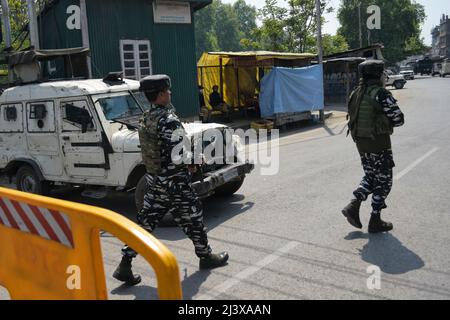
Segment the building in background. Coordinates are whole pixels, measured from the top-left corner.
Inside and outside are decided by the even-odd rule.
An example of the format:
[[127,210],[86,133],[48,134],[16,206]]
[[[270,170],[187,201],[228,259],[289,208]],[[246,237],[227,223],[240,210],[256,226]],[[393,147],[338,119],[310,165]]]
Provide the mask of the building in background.
[[[195,48],[194,12],[210,4],[213,0],[181,0],[177,1],[137,0],[120,1],[114,0],[52,0],[38,17],[40,49],[52,49],[82,47],[88,47],[91,51],[89,70],[92,78],[102,78],[110,72],[122,71],[126,78],[139,80],[147,75],[163,73],[169,75],[173,82],[173,101],[181,117],[189,120],[198,116],[199,110]],[[58,78],[56,65],[47,64],[44,71],[51,78]]]
[[448,15],[447,16],[443,15],[441,20],[440,23],[440,50],[439,55],[441,56],[445,56],[450,58],[450,21]]
[[432,56],[439,56],[440,54],[440,25],[435,27],[434,27],[431,32],[432,38]]

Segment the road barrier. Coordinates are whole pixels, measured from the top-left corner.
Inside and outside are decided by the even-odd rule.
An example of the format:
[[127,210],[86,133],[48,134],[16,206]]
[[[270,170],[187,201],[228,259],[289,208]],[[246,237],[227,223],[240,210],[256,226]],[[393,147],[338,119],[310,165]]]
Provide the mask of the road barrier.
[[142,228],[129,220],[114,212],[100,208],[21,192],[0,187],[0,285],[8,290],[12,299],[61,299],[65,300],[80,299],[108,299],[100,239],[100,231],[105,231],[115,236],[141,254],[154,269],[157,279],[159,299],[168,300],[182,299],[182,295],[178,265],[174,256],[163,244]]

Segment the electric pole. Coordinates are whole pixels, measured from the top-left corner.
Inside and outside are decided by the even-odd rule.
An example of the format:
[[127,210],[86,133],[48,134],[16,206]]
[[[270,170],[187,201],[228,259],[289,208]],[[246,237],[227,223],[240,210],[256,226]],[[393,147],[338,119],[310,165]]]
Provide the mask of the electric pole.
[[8,1],[6,0],[1,0],[2,10],[2,18],[5,31],[5,47],[7,48],[11,48],[11,27],[9,13],[9,8]]
[[[11,28],[9,10],[9,5],[7,0],[1,0],[2,10],[2,18],[5,31],[5,49],[6,57],[9,57],[9,52],[13,51],[12,50],[11,32]],[[8,66],[8,77],[9,83],[13,83],[14,79],[14,77],[13,70]]]
[[[315,0],[316,8],[316,14],[317,34],[317,46],[318,58],[318,62],[321,66],[323,63],[323,47],[322,40],[321,19],[321,5],[320,0]],[[324,120],[324,106],[320,106],[323,107],[319,112],[319,117],[321,122],[325,121]]]
[[361,4],[359,1],[358,6],[358,15],[359,19],[358,17],[359,27],[359,36],[360,48],[364,47],[363,46],[362,39],[362,33],[361,16]]
[[27,0],[27,5],[29,21],[30,45],[35,49],[39,49],[39,38],[38,34],[37,21],[34,0]]

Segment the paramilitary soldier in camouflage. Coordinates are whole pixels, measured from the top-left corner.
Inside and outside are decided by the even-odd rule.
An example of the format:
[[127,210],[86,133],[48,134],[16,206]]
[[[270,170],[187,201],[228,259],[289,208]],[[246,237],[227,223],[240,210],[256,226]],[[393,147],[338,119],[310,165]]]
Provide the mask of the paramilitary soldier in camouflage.
[[[182,228],[185,233],[194,243],[196,255],[200,258],[200,269],[209,269],[225,265],[228,259],[228,253],[212,254],[203,222],[203,215],[202,204],[191,185],[191,174],[195,173],[196,167],[192,165],[174,164],[172,157],[172,149],[182,141],[183,137],[176,141],[172,141],[173,133],[184,129],[171,104],[170,77],[163,75],[145,77],[141,82],[141,89],[152,104],[152,108],[145,112],[140,122],[139,131],[143,160],[147,170],[146,179],[148,190],[144,198],[144,204],[142,209],[138,214],[138,223],[151,233],[166,214],[171,212],[176,223]],[[131,261],[137,254],[132,248],[125,246],[122,250],[123,257],[121,263],[114,273],[115,278],[130,285],[135,285],[141,281],[141,276],[132,274]]]
[[360,185],[353,193],[354,197],[342,212],[352,226],[362,228],[359,213],[361,202],[367,200],[368,196],[372,193],[372,212],[368,230],[371,233],[387,232],[393,229],[393,224],[380,219],[381,210],[387,208],[385,201],[392,189],[394,163],[390,137],[393,133],[393,128],[404,125],[404,116],[391,93],[384,88],[383,81],[384,62],[376,60],[371,60],[360,64],[359,70],[362,77],[360,85],[351,93],[349,105],[349,130],[357,146],[365,175]]

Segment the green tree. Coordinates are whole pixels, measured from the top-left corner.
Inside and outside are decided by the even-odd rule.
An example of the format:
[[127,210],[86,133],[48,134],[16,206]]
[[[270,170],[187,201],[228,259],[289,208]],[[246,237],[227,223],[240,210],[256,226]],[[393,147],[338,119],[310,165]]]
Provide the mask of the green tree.
[[277,0],[266,0],[265,5],[259,12],[262,19],[262,26],[260,32],[260,40],[262,48],[266,50],[273,51],[287,51],[287,44],[288,40],[285,28],[286,26],[287,13],[288,13],[287,9],[279,6]]
[[258,11],[255,6],[249,5],[243,0],[239,0],[234,3],[233,8],[235,12],[238,19],[238,27],[240,40],[239,42],[241,50],[257,50],[261,48],[259,41],[259,29],[256,22],[258,13]]
[[[358,4],[361,3],[361,12],[362,38],[363,46],[375,43],[381,43],[385,45],[384,56],[389,62],[394,63],[402,60],[409,54],[421,52],[424,40],[420,39],[421,27],[426,17],[424,8],[422,5],[410,0],[342,0],[341,5],[338,11],[338,16],[341,26],[338,33],[346,38],[351,48],[355,48],[359,47],[358,13]],[[369,5],[376,5],[380,7],[381,11],[381,30],[368,30],[366,24],[368,18],[367,9]]]
[[197,57],[199,58],[203,52],[212,51],[236,51],[241,50],[245,47],[253,48],[256,44],[255,40],[256,28],[256,9],[252,6],[247,5],[244,0],[237,1],[234,5],[222,3],[220,0],[217,0],[207,7],[197,12],[195,16],[196,50]]
[[345,38],[341,35],[334,35],[324,34],[323,37],[323,46],[324,54],[325,56],[340,52],[346,51],[350,48]]
[[[26,32],[28,21],[27,8],[23,1],[19,0],[8,0],[9,8],[9,12],[11,28],[11,36],[12,46],[13,50],[18,50],[29,47],[30,42]],[[5,44],[4,41],[1,45],[1,51],[5,50]],[[3,20],[2,18],[3,33],[7,30],[3,25]],[[3,36],[3,40],[5,40],[5,33]]]
[[[265,5],[260,12],[260,17],[262,21],[261,34],[261,42],[263,47],[268,50],[278,51],[301,52],[316,52],[316,32],[317,28],[315,0],[287,0],[288,8],[280,7],[277,0],[266,0]],[[328,1],[321,1],[321,12],[327,11],[330,12],[334,9],[328,6]],[[322,19],[322,24],[326,21]]]
[[214,29],[218,40],[219,47],[224,51],[240,51],[240,41],[239,22],[238,17],[232,5],[228,4],[222,4],[217,8],[216,15],[216,21]]
[[249,5],[243,0],[237,0],[233,5],[233,10],[235,11],[238,21],[238,27],[240,34],[241,38],[251,38],[254,31],[257,27],[256,18],[257,20],[257,10],[255,6]]

